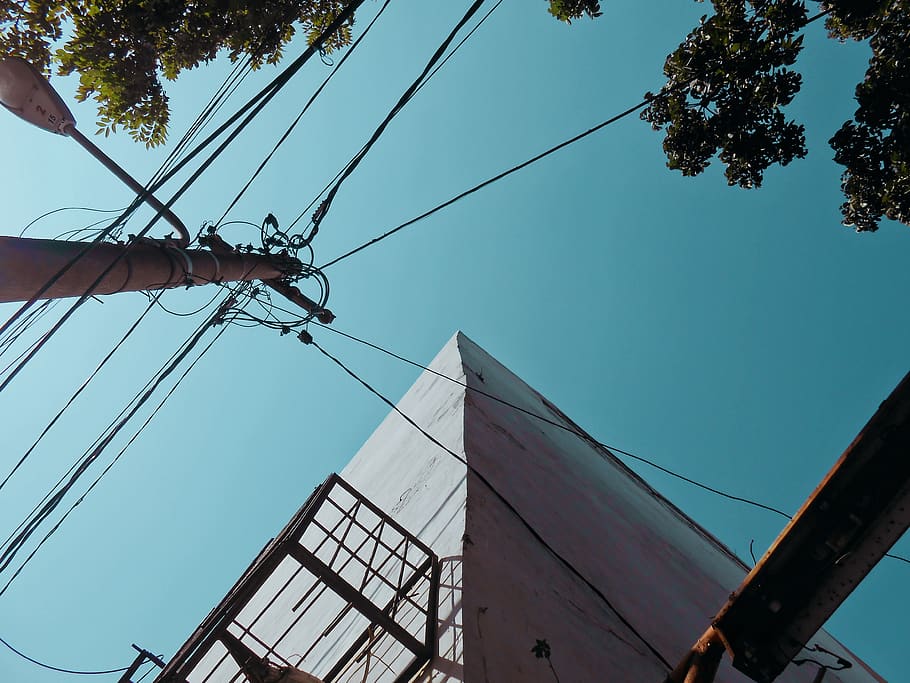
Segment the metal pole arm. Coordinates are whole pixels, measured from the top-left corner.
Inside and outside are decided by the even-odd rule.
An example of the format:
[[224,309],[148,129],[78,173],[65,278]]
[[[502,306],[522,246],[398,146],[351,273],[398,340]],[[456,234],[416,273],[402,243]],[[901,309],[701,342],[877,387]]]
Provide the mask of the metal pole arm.
[[98,160],[163,217],[169,224],[175,228],[178,234],[177,245],[183,247],[187,247],[191,239],[189,232],[181,220],[175,215],[171,209],[159,201],[155,196],[139,183],[128,173],[78,130],[73,123],[63,127],[63,132],[78,143]]

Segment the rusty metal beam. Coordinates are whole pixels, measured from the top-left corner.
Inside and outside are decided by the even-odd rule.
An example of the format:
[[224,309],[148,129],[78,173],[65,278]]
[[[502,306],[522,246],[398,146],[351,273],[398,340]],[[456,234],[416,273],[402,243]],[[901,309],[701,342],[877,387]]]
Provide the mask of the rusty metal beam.
[[886,399],[765,554],[714,618],[711,630],[732,656],[734,667],[759,683],[769,683],[776,678],[910,526],[910,377],[909,373]]
[[297,561],[326,584],[337,594],[373,623],[381,627],[398,640],[414,654],[419,655],[423,653],[424,647],[420,641],[401,626],[346,581],[339,576],[327,565],[299,545],[289,547],[289,555]]

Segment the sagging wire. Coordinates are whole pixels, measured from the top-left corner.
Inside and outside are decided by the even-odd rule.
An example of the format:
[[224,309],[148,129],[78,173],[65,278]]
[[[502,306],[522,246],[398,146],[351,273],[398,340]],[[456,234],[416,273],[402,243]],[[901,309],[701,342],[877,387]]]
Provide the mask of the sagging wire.
[[211,327],[223,324],[238,301],[237,295],[250,283],[242,283],[236,287],[237,294],[229,294],[215,312],[199,326],[144,387],[122,410],[119,414],[93,443],[17,527],[0,548],[0,572],[6,570],[19,552],[43,522],[47,520],[86,471],[100,456],[121,430],[125,427],[165,380],[192,351]]
[[556,550],[515,506],[512,502],[501,493],[487,477],[471,464],[464,457],[445,445],[418,424],[392,401],[374,388],[341,361],[324,349],[308,335],[301,335],[301,341],[316,348],[321,354],[331,361],[368,391],[378,398],[427,439],[461,463],[510,511],[521,524],[549,554],[591,590],[617,618],[668,670],[672,670],[672,666],[654,644],[649,641],[613,603],[605,593],[589,579],[571,562]]
[[91,207],[83,207],[69,206],[67,207],[61,207],[44,213],[30,221],[20,232],[18,237],[23,237],[28,230],[37,223],[47,217],[65,211],[83,211],[99,213],[122,213],[126,207],[116,209],[108,210]]
[[[324,198],[312,214],[305,239],[307,244],[314,239],[338,192],[345,181],[353,173],[385,131],[395,117],[402,111],[418,90],[426,81],[433,70],[442,59],[451,44],[462,29],[480,9],[485,0],[475,0],[430,58],[422,71],[406,90],[362,147],[338,174],[326,193]],[[299,221],[303,214],[302,212],[292,223],[291,228]]]
[[[447,375],[378,345],[333,327],[313,321],[313,325],[382,353],[390,357],[446,380],[467,390],[495,401],[504,406],[578,437],[595,447],[601,455],[608,454],[615,457],[617,453],[719,497],[738,503],[751,506],[777,515],[787,520],[793,519],[791,515],[780,509],[749,498],[742,497],[709,485],[663,466],[652,460],[632,452],[597,440],[574,423],[566,424],[557,421],[522,407],[481,389],[471,386],[467,383]],[[884,557],[910,564],[910,558],[888,552]],[[272,308],[288,314],[292,313],[274,304]],[[750,553],[753,546],[750,542]]]
[[78,670],[50,665],[27,655],[4,639],[0,636],[0,643],[17,655],[23,659],[35,665],[45,669],[61,673],[76,675],[105,675],[127,671],[129,667],[125,667],[102,670]]
[[[215,224],[217,226],[224,225],[223,221],[229,213],[240,200],[274,155],[289,137],[300,121],[333,77],[341,68],[347,60],[355,51],[385,11],[392,0],[386,0],[377,13],[369,23],[362,34],[357,38],[345,53],[342,58],[307,101],[297,116],[234,198],[229,204]],[[320,48],[319,55],[325,65],[333,67],[333,63],[326,63],[326,52]]]
[[[177,389],[189,373],[225,332],[232,321],[233,316],[244,308],[249,300],[239,301],[233,294],[229,294],[225,301],[205,325],[202,331],[206,331],[213,326],[220,326],[221,328],[196,357],[184,370],[160,401],[126,443],[80,496],[72,504],[55,524],[48,531],[30,552],[0,590],[0,595],[4,594],[13,582],[44,545],[59,529],[64,522],[95,488],[138,438]],[[6,567],[8,563],[0,567],[0,571]],[[135,409],[126,419],[135,414]],[[177,363],[185,354],[176,360]],[[136,408],[141,407],[141,402]]]

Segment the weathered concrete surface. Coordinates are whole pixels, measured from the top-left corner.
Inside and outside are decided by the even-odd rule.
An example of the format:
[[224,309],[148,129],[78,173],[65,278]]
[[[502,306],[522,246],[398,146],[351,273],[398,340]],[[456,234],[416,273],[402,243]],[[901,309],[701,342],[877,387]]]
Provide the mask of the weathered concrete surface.
[[[731,591],[740,584],[748,568],[726,548],[611,455],[590,442],[564,414],[463,335],[457,333],[399,402],[399,409],[446,447],[441,448],[392,411],[340,475],[434,550],[441,560],[437,655],[418,681],[479,683],[659,683],[701,634]],[[364,627],[363,622],[328,623],[346,604],[334,595],[335,602],[299,626],[282,644],[282,656],[303,656],[314,641],[322,645],[302,661],[301,668],[319,676],[325,673]],[[287,582],[290,569],[281,566],[249,610],[254,615],[270,603],[275,614],[256,627],[262,642],[274,643],[294,617],[295,603],[305,586]],[[338,683],[389,682],[413,657],[396,642],[386,637]],[[882,680],[822,631],[810,642],[842,654],[855,664],[849,671],[828,673],[824,683],[873,683]],[[811,683],[818,669],[808,665],[788,668],[779,683]],[[717,683],[746,683],[725,658]],[[550,660],[535,657],[531,648],[545,639],[551,650]],[[532,414],[521,412],[481,393],[491,394]],[[215,675],[212,683],[231,679]]]
[[[398,405],[404,413],[471,464],[516,511],[511,510],[480,478],[392,412],[341,474],[444,557],[450,580],[441,595],[440,655],[425,680],[504,681],[555,681],[553,670],[530,651],[539,638],[550,643],[552,665],[560,681],[660,681],[667,668],[646,644],[674,665],[704,630],[731,590],[738,586],[748,569],[726,548],[613,457],[575,435],[515,410],[431,373],[424,373]],[[429,366],[437,372],[577,431],[581,430],[550,403],[459,332]],[[824,632],[813,641],[852,660],[855,668],[825,676],[832,683],[869,683],[881,680]],[[515,511],[557,552],[611,601],[609,606],[536,539]],[[782,683],[809,683],[817,672],[813,665],[789,668],[778,680]],[[725,661],[717,683],[740,683],[747,680]]]

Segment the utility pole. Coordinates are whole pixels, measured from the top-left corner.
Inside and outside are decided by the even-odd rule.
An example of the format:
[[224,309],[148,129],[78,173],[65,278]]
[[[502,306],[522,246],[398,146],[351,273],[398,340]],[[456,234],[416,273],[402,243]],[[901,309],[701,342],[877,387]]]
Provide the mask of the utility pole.
[[8,237],[0,237],[0,302],[27,301],[143,290],[155,290],[212,283],[259,280],[327,324],[334,320],[334,315],[287,282],[287,278],[300,275],[304,269],[300,261],[289,255],[241,253],[213,234],[206,239],[212,250],[187,249],[191,238],[184,224],[175,214],[76,129],[74,117],[62,99],[39,72],[22,58],[9,57],[0,60],[0,105],[32,124],[47,131],[74,139],[149,204],[176,229],[177,237],[162,240],[134,239],[127,243],[91,243]]
[[218,254],[205,250],[182,248],[172,241],[138,240],[126,244],[73,242],[42,239],[0,237],[0,302],[73,297],[89,294],[111,294],[128,291],[155,290],[223,282],[278,279],[299,274],[302,266],[298,260],[287,256],[240,253],[233,250]]

